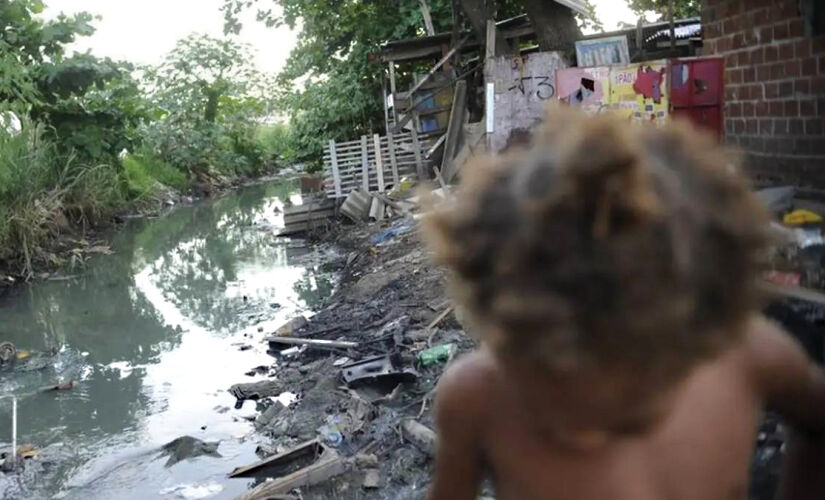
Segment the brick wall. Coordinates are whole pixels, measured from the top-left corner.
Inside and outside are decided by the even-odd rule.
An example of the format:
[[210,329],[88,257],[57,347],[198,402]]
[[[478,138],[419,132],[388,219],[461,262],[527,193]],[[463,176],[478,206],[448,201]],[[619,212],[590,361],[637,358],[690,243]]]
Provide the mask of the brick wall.
[[702,16],[704,37],[704,54],[725,56],[726,95],[725,100],[725,137],[728,144],[738,146],[747,152],[747,167],[759,184],[791,183],[803,186],[825,188],[825,35],[806,34],[806,24],[800,11],[798,0],[704,0]]

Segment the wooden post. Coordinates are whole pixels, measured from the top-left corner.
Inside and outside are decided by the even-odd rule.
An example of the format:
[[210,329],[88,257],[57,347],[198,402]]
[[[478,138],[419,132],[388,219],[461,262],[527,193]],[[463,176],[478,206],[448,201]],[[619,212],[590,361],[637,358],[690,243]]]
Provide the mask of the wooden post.
[[397,111],[398,107],[396,99],[396,91],[397,91],[395,75],[394,61],[389,61],[388,65],[389,65],[390,91],[393,98],[393,106],[392,108],[393,122],[397,127],[398,119],[398,115]]
[[420,143],[419,141],[418,132],[414,126],[411,131],[413,143],[413,148],[415,157],[417,174],[420,182],[426,179],[423,165],[422,158]]
[[444,151],[440,171],[448,183],[452,180],[453,162],[457,151],[457,147],[463,126],[466,106],[465,104],[467,84],[465,80],[461,80],[456,83],[452,108],[447,130]]
[[428,36],[432,36],[435,35],[435,31],[429,7],[426,0],[419,0],[420,5]]
[[341,183],[340,173],[337,158],[336,145],[334,140],[329,140],[329,148],[332,170],[334,185],[335,193],[335,197],[339,198],[343,196],[342,192]]
[[12,464],[13,470],[16,470],[18,465],[17,462],[17,398],[13,396],[12,399],[12,449],[11,453],[12,459]]
[[485,52],[487,60],[488,59],[495,57],[496,51],[496,24],[495,20],[488,19],[487,23],[486,40],[486,48]]
[[375,151],[375,163],[377,171],[378,188],[378,192],[382,193],[386,191],[385,185],[384,172],[384,168],[381,147],[381,139],[379,134],[374,134],[373,138],[373,142]]
[[389,133],[391,129],[389,119],[389,113],[387,101],[387,94],[386,81],[382,71],[381,79],[382,91],[381,95],[382,95],[384,115],[385,121],[385,133]]
[[364,193],[369,193],[369,168],[368,155],[367,136],[361,136],[362,167],[362,184]]
[[639,61],[643,61],[645,58],[644,41],[643,34],[644,18],[640,17],[637,22],[636,37],[636,44]]
[[495,99],[495,82],[488,82],[486,85],[486,104],[485,108],[486,114],[486,128],[487,150],[487,154],[493,154],[492,142],[492,138],[495,131],[494,115]]
[[[451,38],[451,45],[455,45],[459,39],[460,33],[463,27],[463,11],[460,0],[452,0],[452,18],[453,24]],[[453,67],[459,67],[459,62],[460,56],[457,52],[453,57],[452,63]]]
[[400,179],[397,165],[397,161],[394,140],[394,134],[388,133],[387,137],[390,157],[390,161],[392,170],[392,174],[394,186],[397,187],[400,183]]
[[676,45],[675,28],[675,0],[670,0],[669,5],[669,15],[670,27],[671,49],[670,47],[671,52],[670,57],[674,56],[673,52],[675,52]]

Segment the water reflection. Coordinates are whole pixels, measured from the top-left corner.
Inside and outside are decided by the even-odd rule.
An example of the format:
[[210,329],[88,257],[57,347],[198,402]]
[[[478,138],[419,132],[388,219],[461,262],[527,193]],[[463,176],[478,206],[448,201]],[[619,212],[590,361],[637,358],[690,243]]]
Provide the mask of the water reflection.
[[[17,289],[0,303],[0,339],[39,353],[12,371],[0,371],[0,393],[20,395],[21,440],[43,447],[60,441],[69,446],[73,460],[59,460],[38,484],[49,496],[72,483],[86,497],[95,497],[95,486],[124,449],[157,445],[184,434],[226,440],[248,431],[248,425],[230,413],[218,413],[213,409],[231,403],[225,388],[243,378],[242,374],[254,365],[271,363],[258,341],[254,351],[240,352],[235,343],[252,341],[243,334],[257,332],[257,325],[276,325],[300,311],[316,308],[333,291],[334,275],[320,267],[311,250],[273,237],[273,230],[283,224],[282,211],[285,204],[299,202],[293,183],[270,183],[251,186],[211,202],[180,208],[157,220],[136,221],[120,231],[113,241],[114,254],[96,259],[80,279],[63,282],[47,282]],[[180,472],[150,472],[156,465],[146,466],[117,483],[139,483],[117,486],[104,479],[109,497],[156,497],[163,487],[171,492]],[[228,465],[221,463],[213,471],[206,467],[176,467],[190,479],[222,477]],[[35,393],[38,387],[69,379],[77,381],[75,390],[63,393]],[[0,401],[0,443],[7,442],[10,417],[6,403]],[[240,446],[231,459],[251,458],[251,448]],[[15,495],[13,488],[0,482],[0,497]],[[123,495],[113,494],[122,487]]]

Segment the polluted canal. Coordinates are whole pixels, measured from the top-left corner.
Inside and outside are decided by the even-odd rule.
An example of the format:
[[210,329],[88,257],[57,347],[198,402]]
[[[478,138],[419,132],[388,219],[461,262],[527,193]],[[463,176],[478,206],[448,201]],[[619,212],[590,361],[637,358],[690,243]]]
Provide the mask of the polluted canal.
[[[299,313],[310,313],[331,296],[340,259],[331,248],[276,237],[285,204],[301,202],[295,183],[273,181],[245,187],[220,198],[173,209],[159,218],[130,221],[112,237],[111,253],[94,257],[76,276],[13,288],[0,299],[0,342],[13,342],[21,359],[0,369],[0,452],[11,450],[12,395],[18,400],[18,445],[33,445],[22,474],[0,474],[0,498],[234,498],[251,486],[252,479],[228,479],[228,471],[256,460],[257,439],[250,421],[257,413],[253,400],[238,409],[227,388],[236,382],[264,380],[274,359],[266,354],[265,334]],[[43,387],[72,381],[70,390],[43,391]],[[162,446],[186,435],[174,445],[166,452]]]

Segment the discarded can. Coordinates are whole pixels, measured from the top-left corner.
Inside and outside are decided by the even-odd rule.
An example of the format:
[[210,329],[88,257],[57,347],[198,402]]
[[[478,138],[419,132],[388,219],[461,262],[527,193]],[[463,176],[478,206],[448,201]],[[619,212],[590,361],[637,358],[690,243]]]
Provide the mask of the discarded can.
[[425,367],[447,362],[457,351],[457,346],[454,344],[442,344],[420,352],[418,354],[418,360],[421,365]]

